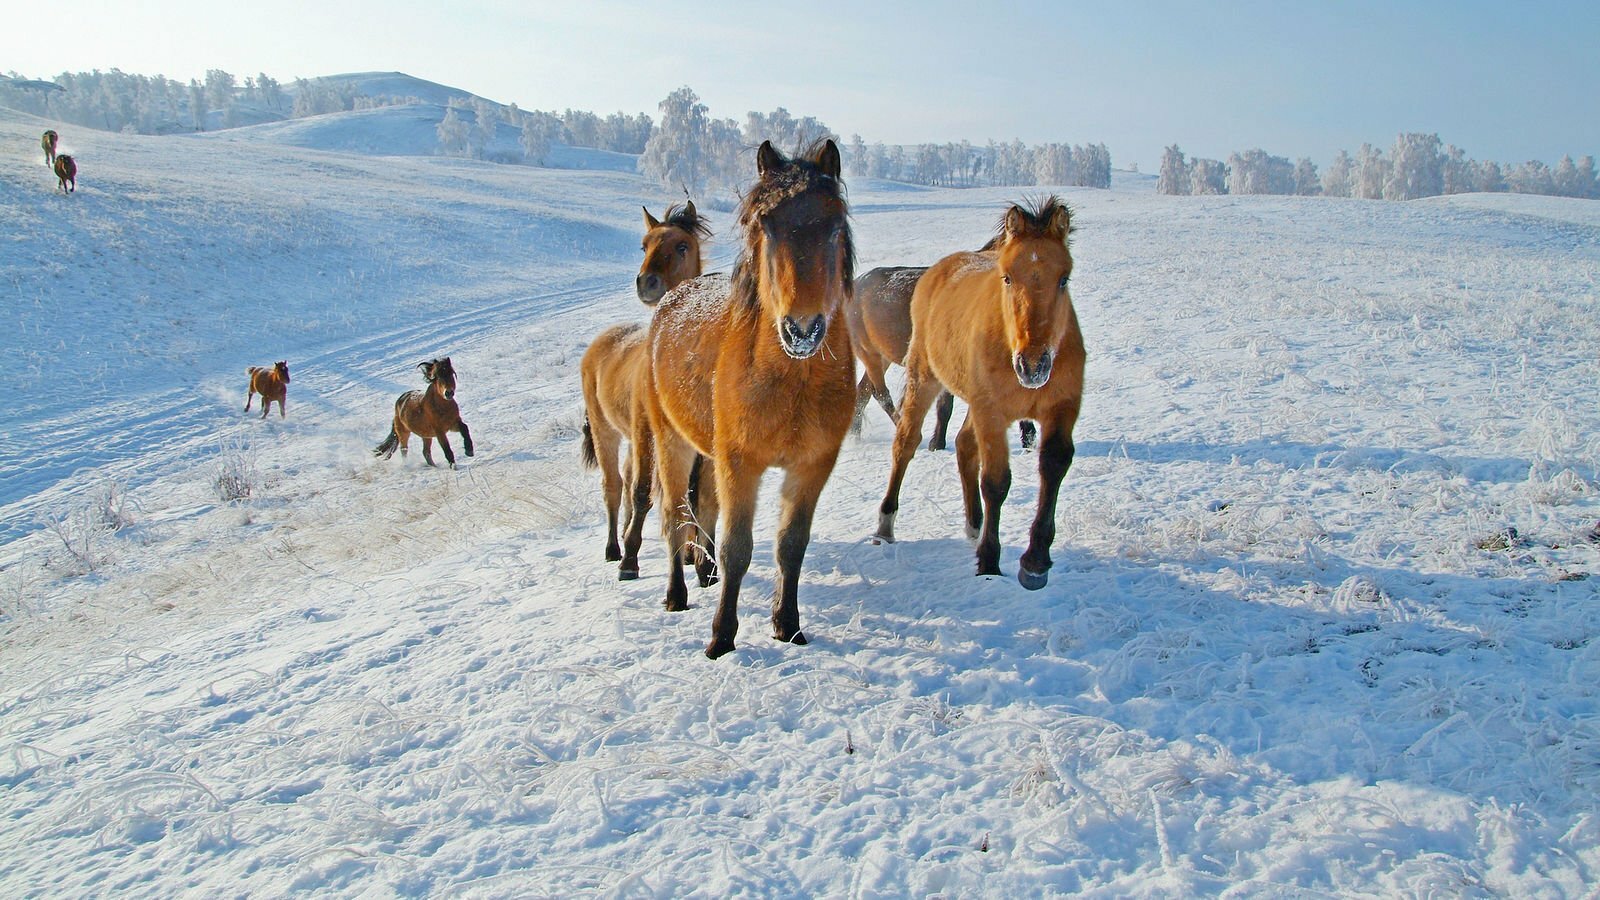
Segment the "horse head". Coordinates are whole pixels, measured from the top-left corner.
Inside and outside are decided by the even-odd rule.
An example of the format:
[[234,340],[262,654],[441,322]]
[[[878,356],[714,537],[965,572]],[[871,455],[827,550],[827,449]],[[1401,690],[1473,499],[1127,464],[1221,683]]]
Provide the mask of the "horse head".
[[702,270],[701,243],[712,236],[708,225],[699,217],[692,200],[681,206],[673,205],[666,210],[665,221],[656,219],[647,208],[643,210],[646,230],[641,247],[644,253],[644,259],[636,280],[636,293],[641,302],[653,306],[665,293],[684,281],[699,276]]
[[1024,388],[1037,389],[1048,383],[1058,348],[1076,321],[1069,289],[1072,261],[1068,241],[1072,228],[1069,208],[1054,195],[1030,206],[1014,205],[1004,214],[995,246],[1005,328],[1016,376]]
[[290,383],[290,377],[288,367],[286,361],[279,361],[275,363],[274,368],[283,383],[286,385]]
[[758,179],[742,200],[739,215],[744,244],[734,275],[735,289],[747,292],[774,321],[782,348],[793,359],[807,359],[822,346],[829,324],[842,309],[854,286],[854,252],[842,179],[840,153],[833,140],[826,140],[790,159],[765,141],[757,152]]
[[456,381],[452,363],[450,357],[443,357],[417,364],[419,368],[430,385],[447,399],[452,399],[456,388]]

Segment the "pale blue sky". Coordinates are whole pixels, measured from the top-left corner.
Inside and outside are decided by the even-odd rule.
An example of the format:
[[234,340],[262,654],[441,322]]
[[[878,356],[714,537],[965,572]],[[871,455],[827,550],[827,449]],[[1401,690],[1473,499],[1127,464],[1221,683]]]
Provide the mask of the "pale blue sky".
[[1009,3],[984,0],[885,3],[801,0],[780,6],[750,0],[438,3],[409,0],[220,4],[212,0],[74,0],[69,7],[29,0],[0,15],[0,69],[37,77],[98,67],[187,79],[219,67],[240,77],[262,71],[279,78],[395,69],[525,107],[657,113],[656,104],[672,89],[689,84],[717,116],[742,120],[746,110],[780,107],[818,117],[842,134],[895,143],[997,139],[1107,143],[1116,165],[1154,170],[1164,146],[1177,141],[1188,154],[1213,157],[1255,147],[1292,158],[1305,155],[1324,165],[1334,152],[1370,142],[1387,148],[1400,130],[1434,132],[1478,158],[1512,162],[1600,152],[1600,2],[1292,2]]

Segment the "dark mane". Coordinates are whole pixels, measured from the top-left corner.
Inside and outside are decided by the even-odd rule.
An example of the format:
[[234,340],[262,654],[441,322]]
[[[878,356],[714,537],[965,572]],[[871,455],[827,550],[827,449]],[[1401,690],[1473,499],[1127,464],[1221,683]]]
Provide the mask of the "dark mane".
[[[730,289],[735,308],[753,309],[759,306],[756,277],[752,267],[747,264],[753,257],[761,239],[762,222],[787,201],[814,191],[845,204],[846,193],[842,178],[835,178],[825,173],[817,162],[828,142],[828,138],[819,138],[793,156],[784,158],[786,163],[776,170],[758,178],[741,197],[736,218],[740,231],[741,245],[731,273]],[[851,228],[847,216],[843,224],[844,259],[842,278],[848,289],[854,284],[855,255]]]
[[667,208],[664,218],[664,224],[672,225],[694,235],[701,241],[711,240],[712,234],[708,224],[696,211],[691,211],[685,204],[675,204]]
[[978,252],[997,250],[1005,241],[1007,230],[1007,222],[1013,210],[1020,214],[1028,231],[1042,235],[1046,233],[1058,212],[1065,211],[1068,216],[1068,226],[1062,240],[1067,241],[1076,226],[1070,220],[1071,208],[1055,194],[1042,197],[1025,197],[1006,211],[997,224],[997,233]]

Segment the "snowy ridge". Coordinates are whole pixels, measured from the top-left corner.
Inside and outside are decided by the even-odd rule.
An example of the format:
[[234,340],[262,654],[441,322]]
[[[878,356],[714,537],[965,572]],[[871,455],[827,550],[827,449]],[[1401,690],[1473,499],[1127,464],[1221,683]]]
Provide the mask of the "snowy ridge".
[[[918,452],[904,486],[897,545],[868,543],[887,474],[890,424],[875,408],[843,451],[819,507],[799,598],[807,648],[766,637],[777,479],[761,500],[737,652],[713,664],[701,655],[716,594],[693,589],[688,613],[662,612],[665,566],[652,515],[638,582],[619,583],[605,562],[598,480],[579,469],[579,356],[606,324],[647,318],[632,294],[639,203],[660,204],[660,190],[633,176],[323,153],[271,144],[77,134],[85,175],[77,197],[54,196],[35,147],[39,123],[1,115],[0,208],[25,227],[0,247],[0,294],[23,313],[0,358],[28,360],[0,413],[6,484],[0,590],[0,892],[133,895],[306,892],[468,896],[1349,895],[1583,896],[1600,880],[1600,643],[1597,638],[1600,329],[1595,225],[1563,202],[1488,209],[1478,197],[1395,204],[1280,197],[1160,197],[1145,187],[1060,190],[1076,212],[1074,296],[1090,356],[1085,399],[1048,588],[972,577],[952,453]],[[1011,192],[850,186],[859,266],[922,265],[985,240]],[[395,394],[418,385],[412,364],[449,352],[479,453],[453,473],[371,456]],[[285,357],[293,373],[286,420],[244,417],[242,366]],[[1034,456],[1016,452],[1001,567],[1014,574],[1035,499]],[[32,521],[41,511],[122,528],[84,531],[80,557]],[[151,423],[65,475],[51,467],[137,418]],[[231,463],[255,485],[247,502],[223,503],[214,482]],[[305,327],[244,328],[276,308]]]

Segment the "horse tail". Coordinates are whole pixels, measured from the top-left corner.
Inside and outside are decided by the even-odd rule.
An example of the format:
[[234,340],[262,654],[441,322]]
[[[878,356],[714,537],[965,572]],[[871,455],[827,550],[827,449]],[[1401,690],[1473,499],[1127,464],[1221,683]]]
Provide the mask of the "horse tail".
[[374,455],[379,456],[391,455],[398,446],[399,440],[396,430],[391,426],[391,430],[385,440],[374,449]]
[[584,467],[591,470],[600,467],[594,443],[590,421],[586,412],[583,420],[582,431],[583,436],[581,454]]

